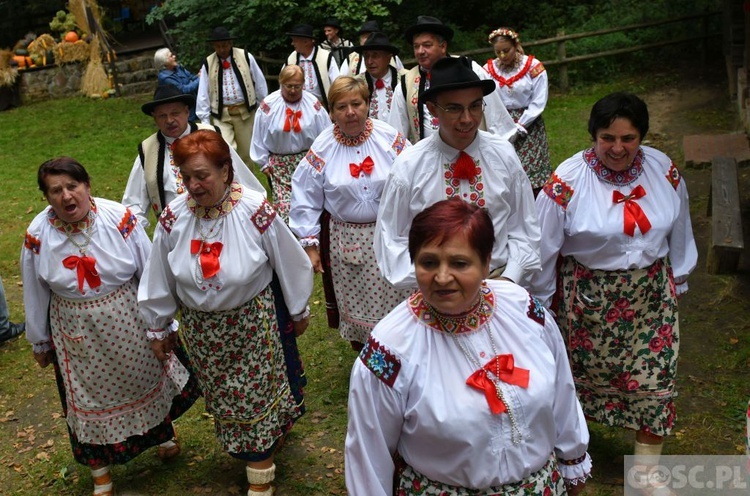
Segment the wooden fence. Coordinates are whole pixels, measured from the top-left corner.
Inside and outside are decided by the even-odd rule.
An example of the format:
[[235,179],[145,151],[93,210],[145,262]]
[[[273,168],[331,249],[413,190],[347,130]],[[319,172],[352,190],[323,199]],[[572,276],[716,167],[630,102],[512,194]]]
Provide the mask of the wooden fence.
[[[525,49],[551,44],[557,44],[556,59],[542,60],[545,67],[558,67],[559,88],[566,91],[569,87],[568,68],[573,64],[598,58],[634,52],[676,44],[699,43],[701,47],[700,54],[700,63],[704,65],[708,52],[708,43],[710,39],[722,36],[720,32],[714,33],[709,32],[710,21],[711,17],[721,15],[720,11],[715,11],[669,19],[581,33],[569,34],[560,33],[555,37],[521,43]],[[669,39],[657,42],[581,55],[567,56],[566,42],[586,38],[600,36],[608,34],[688,22],[701,19],[701,31],[698,35],[676,39]],[[285,61],[268,57],[261,53],[256,59],[261,64],[267,80],[277,80],[279,76],[268,67],[280,67]],[[471,57],[484,54],[494,57],[494,52],[491,46],[487,47],[452,53],[456,55],[463,55]],[[415,58],[402,59],[406,67],[412,67],[416,62]]]

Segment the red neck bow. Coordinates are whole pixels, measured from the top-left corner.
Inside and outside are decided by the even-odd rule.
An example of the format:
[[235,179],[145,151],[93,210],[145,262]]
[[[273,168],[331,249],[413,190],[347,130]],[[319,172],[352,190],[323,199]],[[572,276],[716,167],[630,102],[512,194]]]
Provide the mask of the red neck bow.
[[216,275],[220,269],[219,257],[223,247],[222,242],[206,243],[203,240],[191,240],[191,254],[200,253],[200,263],[204,280],[210,278]]
[[226,59],[222,61],[222,65],[223,69],[229,69],[231,66],[230,60]]
[[501,399],[495,383],[487,375],[488,372],[494,375],[500,374],[495,379],[524,388],[528,388],[529,378],[529,370],[520,368],[514,366],[514,359],[512,354],[506,354],[504,355],[497,355],[480,369],[473,373],[466,381],[467,385],[484,392],[488,404],[493,414],[499,414],[507,411],[507,408]]
[[458,179],[464,179],[471,180],[475,178],[477,173],[477,169],[476,164],[470,155],[461,150],[456,161],[453,165],[453,178]]
[[374,167],[374,163],[370,156],[367,156],[361,164],[350,163],[349,165],[351,174],[353,178],[358,178],[362,172],[369,176],[372,172]]
[[651,225],[647,217],[639,205],[634,201],[646,195],[644,188],[640,185],[633,189],[630,195],[624,195],[618,191],[613,191],[613,203],[624,203],[624,233],[630,236],[634,236],[636,223],[643,235],[650,230]]
[[286,116],[283,131],[285,132],[289,132],[293,129],[297,133],[301,132],[301,128],[300,121],[302,115],[302,111],[300,110],[295,111],[290,108],[286,108]]
[[383,79],[379,78],[375,81],[375,85],[376,89],[383,89],[385,86]]
[[65,258],[62,263],[65,268],[70,269],[77,269],[78,290],[83,294],[83,284],[84,280],[88,283],[89,287],[93,289],[99,287],[101,284],[101,280],[99,275],[95,266],[96,262],[95,258],[87,256],[80,257],[78,256],[72,255]]

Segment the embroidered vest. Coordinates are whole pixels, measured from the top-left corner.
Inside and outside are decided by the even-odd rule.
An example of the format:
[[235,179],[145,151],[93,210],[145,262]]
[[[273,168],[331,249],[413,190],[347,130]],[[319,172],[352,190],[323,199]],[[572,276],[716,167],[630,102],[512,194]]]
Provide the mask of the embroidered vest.
[[[242,91],[248,111],[252,111],[256,105],[257,101],[252,74],[250,69],[249,58],[249,54],[244,50],[233,47],[231,57],[232,68]],[[207,72],[209,83],[209,100],[211,109],[211,113],[214,118],[220,119],[223,111],[223,67],[220,59],[214,52],[204,60],[203,65]]]
[[[318,86],[321,90],[322,96],[322,102],[325,108],[328,109],[328,101],[327,96],[331,83],[328,76],[328,69],[333,60],[333,53],[320,49],[316,45],[313,50],[312,64],[315,71],[315,75]],[[301,56],[298,52],[294,51],[288,57],[286,65],[299,65],[299,61]]]

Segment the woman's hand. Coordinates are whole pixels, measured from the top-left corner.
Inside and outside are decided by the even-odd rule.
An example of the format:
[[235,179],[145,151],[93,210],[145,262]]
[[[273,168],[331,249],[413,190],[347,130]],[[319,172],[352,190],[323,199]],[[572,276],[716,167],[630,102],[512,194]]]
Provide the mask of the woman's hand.
[[154,340],[150,342],[151,349],[157,358],[161,361],[167,360],[169,355],[172,351],[174,347],[174,338],[175,334],[174,333],[162,340]]
[[293,321],[293,327],[296,337],[300,336],[304,333],[307,328],[309,324],[309,317],[306,317],[298,321]]
[[35,360],[42,369],[48,366],[52,363],[52,350],[48,350],[40,353],[33,353]]
[[269,178],[273,176],[273,167],[269,166],[265,167],[266,168],[261,169],[261,172],[267,176]]
[[324,272],[319,252],[317,246],[308,246],[304,248],[304,249],[308,256],[310,260],[313,267],[315,273],[322,273]]

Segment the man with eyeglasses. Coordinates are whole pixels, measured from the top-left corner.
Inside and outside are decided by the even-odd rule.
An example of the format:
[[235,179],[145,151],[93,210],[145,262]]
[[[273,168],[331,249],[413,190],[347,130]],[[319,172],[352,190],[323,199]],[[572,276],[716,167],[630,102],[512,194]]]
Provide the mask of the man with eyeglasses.
[[382,194],[375,232],[374,249],[380,271],[391,284],[398,288],[416,287],[415,275],[408,251],[408,235],[413,218],[424,209],[440,200],[455,197],[487,209],[493,221],[495,239],[490,262],[491,278],[503,277],[522,285],[527,284],[527,275],[540,268],[540,233],[531,185],[511,144],[505,139],[480,129],[487,97],[495,91],[495,81],[480,78],[473,72],[470,59],[447,57],[436,62],[431,72],[431,84],[418,101],[437,119],[438,131],[401,153],[393,164]]
[[[419,15],[416,23],[405,31],[406,42],[413,47],[415,58],[419,64],[401,76],[395,93],[405,99],[407,114],[402,117],[403,121],[400,127],[409,130],[408,137],[411,142],[415,143],[437,132],[438,124],[436,117],[430,113],[426,106],[419,103],[420,97],[431,85],[431,70],[436,62],[448,56],[448,45],[454,34],[453,30],[435,17]],[[509,115],[498,94],[491,94],[486,99],[486,112],[479,128],[509,139],[516,131],[515,124]],[[471,68],[480,79],[491,79],[490,75],[478,64],[472,61]]]

